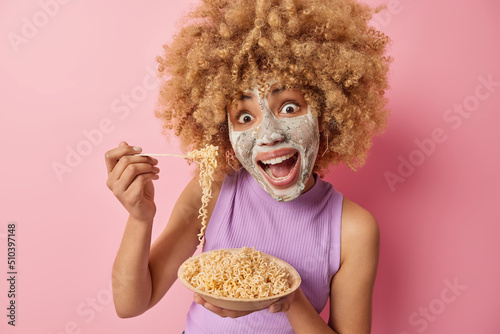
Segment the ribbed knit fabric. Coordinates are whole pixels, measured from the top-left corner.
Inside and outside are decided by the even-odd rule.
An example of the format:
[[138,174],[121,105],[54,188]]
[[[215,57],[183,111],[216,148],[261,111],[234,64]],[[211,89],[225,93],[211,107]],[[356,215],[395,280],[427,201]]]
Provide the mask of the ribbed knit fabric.
[[[243,169],[234,175],[226,177],[206,231],[205,251],[223,248],[232,248],[251,247],[282,259],[291,264],[299,273],[302,279],[301,289],[319,314],[328,301],[331,279],[338,269],[340,261],[340,243],[341,217],[343,196],[333,188],[331,184],[324,181],[315,175],[315,184],[311,189],[291,202],[277,202]],[[236,319],[220,317],[193,302],[188,313],[185,330],[186,334],[219,334],[223,333],[234,334],[285,334],[294,333],[285,313],[271,313],[266,309]]]

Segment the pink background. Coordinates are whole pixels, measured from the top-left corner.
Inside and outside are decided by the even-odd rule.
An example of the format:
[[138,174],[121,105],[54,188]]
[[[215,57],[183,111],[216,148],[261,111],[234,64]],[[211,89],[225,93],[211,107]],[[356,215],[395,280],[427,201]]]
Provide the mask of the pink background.
[[[177,282],[158,306],[136,318],[123,320],[116,317],[110,297],[110,271],[127,215],[105,185],[106,173],[102,154],[123,139],[150,152],[178,152],[176,142],[167,143],[152,112],[157,93],[151,73],[162,45],[174,31],[174,22],[190,5],[181,1],[117,1],[96,2],[80,1],[0,1],[0,134],[1,138],[0,285],[0,333],[181,333],[192,295]],[[374,296],[373,334],[500,333],[498,314],[500,307],[498,256],[500,252],[498,194],[500,95],[500,47],[498,41],[500,6],[497,1],[389,0],[389,8],[374,19],[374,23],[394,39],[389,52],[395,58],[390,75],[390,124],[384,136],[377,138],[366,167],[355,174],[342,167],[333,170],[326,178],[347,196],[376,214],[382,233],[381,258]],[[164,158],[160,161],[161,177],[156,183],[158,210],[153,236],[161,232],[176,198],[192,174],[180,158]],[[7,223],[17,222],[17,328],[7,326]],[[66,166],[66,172],[57,174],[53,165]],[[452,109],[464,103],[462,115]],[[487,86],[482,82],[489,79],[497,84]],[[70,151],[80,152],[80,158],[70,155]]]

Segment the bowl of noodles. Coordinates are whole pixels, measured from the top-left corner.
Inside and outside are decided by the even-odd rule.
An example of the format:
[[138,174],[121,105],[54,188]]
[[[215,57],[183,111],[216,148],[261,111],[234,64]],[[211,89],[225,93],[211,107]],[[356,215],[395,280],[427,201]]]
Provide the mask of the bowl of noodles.
[[182,284],[192,291],[197,293],[206,301],[216,306],[230,310],[243,311],[253,311],[265,309],[278,300],[289,295],[300,286],[301,278],[297,271],[287,262],[253,248],[244,247],[237,249],[220,249],[201,253],[190,258],[181,265],[178,271],[178,277]]

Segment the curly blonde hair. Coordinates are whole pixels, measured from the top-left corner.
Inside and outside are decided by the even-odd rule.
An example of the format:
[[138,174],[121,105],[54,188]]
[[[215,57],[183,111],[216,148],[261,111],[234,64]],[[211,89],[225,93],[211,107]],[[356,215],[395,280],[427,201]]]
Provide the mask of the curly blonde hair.
[[354,0],[202,0],[200,4],[184,18],[180,30],[169,44],[164,46],[164,55],[157,58],[159,75],[162,80],[156,115],[163,120],[165,130],[174,130],[184,151],[199,149],[209,144],[219,146],[219,178],[231,171],[237,161],[229,165],[225,152],[232,152],[228,133],[227,110],[245,90],[273,78],[286,87],[300,90],[318,117],[321,139],[315,170],[321,174],[330,165],[342,162],[355,169],[364,163],[374,135],[385,128],[387,116],[385,92],[388,88],[387,75],[390,58],[384,55],[389,38],[367,25],[375,10]]

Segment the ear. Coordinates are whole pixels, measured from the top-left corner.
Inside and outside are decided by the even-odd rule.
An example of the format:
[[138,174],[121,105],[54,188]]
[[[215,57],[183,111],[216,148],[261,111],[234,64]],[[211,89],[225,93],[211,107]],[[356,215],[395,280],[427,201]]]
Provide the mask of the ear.
[[[325,143],[325,148],[323,152],[318,152],[318,156],[320,157],[324,156],[329,149],[329,136],[328,132],[320,132],[320,144],[323,140]],[[321,147],[323,145],[320,145],[320,146]],[[325,135],[323,134],[326,133]]]
[[[240,169],[241,169],[241,165],[237,159],[235,158],[235,154],[233,148],[232,148],[227,151],[226,152],[226,157],[228,165],[234,170],[237,171]],[[237,168],[236,168],[232,165],[236,165],[239,167]]]

